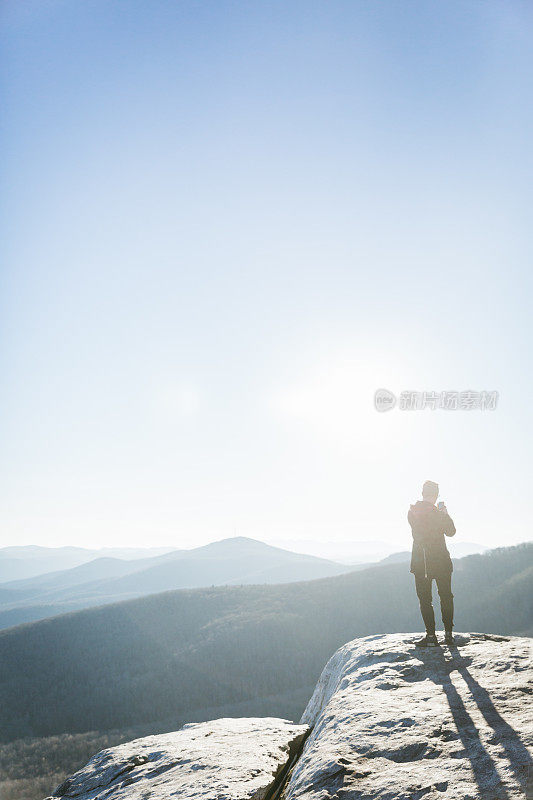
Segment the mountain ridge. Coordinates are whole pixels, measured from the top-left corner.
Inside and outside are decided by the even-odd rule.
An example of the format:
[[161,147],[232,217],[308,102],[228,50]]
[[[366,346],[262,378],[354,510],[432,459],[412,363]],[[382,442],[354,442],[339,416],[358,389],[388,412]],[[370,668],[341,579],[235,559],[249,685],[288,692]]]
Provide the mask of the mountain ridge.
[[[420,614],[412,579],[406,564],[393,564],[306,582],[172,591],[75,612],[0,631],[0,702],[4,710],[0,726],[0,739],[7,741],[24,736],[48,736],[68,731],[73,733],[160,722],[170,717],[183,720],[195,709],[246,702],[250,714],[263,707],[261,699],[299,690],[315,682],[326,657],[348,639],[373,634],[420,630]],[[457,606],[457,624],[464,629],[503,634],[520,634],[529,627],[533,602],[531,582],[520,576],[533,565],[533,545],[529,544],[467,557],[457,562],[454,583]]]
[[31,620],[34,615],[49,616],[51,609],[60,613],[62,604],[65,612],[86,606],[92,606],[175,589],[205,587],[211,585],[229,585],[259,583],[278,583],[324,577],[350,571],[349,566],[305,554],[296,553],[247,537],[231,537],[188,550],[178,550],[149,558],[126,561],[108,558],[93,560],[64,571],[48,573],[20,581],[13,581],[0,585],[0,625],[16,620],[15,624]]

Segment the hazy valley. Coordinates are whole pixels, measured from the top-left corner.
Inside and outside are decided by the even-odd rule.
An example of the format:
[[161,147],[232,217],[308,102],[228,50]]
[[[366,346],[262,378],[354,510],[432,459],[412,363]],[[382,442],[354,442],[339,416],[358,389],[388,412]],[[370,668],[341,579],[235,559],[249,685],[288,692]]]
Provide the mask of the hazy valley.
[[[173,730],[185,722],[205,720],[221,716],[278,716],[298,720],[328,657],[346,641],[365,635],[420,629],[419,611],[407,563],[390,563],[314,580],[277,584],[227,586],[170,591],[79,611],[0,631],[0,701],[2,709],[0,763],[9,763],[9,781],[29,780],[28,764],[34,764],[31,780],[46,780],[35,764],[54,764],[55,776],[72,770],[102,742],[113,743],[148,733]],[[454,590],[457,601],[457,629],[506,634],[530,635],[533,604],[533,544],[526,544],[466,557],[455,562]]]

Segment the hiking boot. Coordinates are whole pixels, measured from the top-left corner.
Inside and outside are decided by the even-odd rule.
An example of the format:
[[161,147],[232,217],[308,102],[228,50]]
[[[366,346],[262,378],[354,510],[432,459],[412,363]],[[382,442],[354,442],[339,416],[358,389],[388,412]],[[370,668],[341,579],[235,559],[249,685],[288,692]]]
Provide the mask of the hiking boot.
[[444,642],[446,645],[451,646],[455,646],[455,641],[453,636],[452,631],[445,631]]
[[419,640],[415,643],[417,647],[438,647],[439,643],[435,634],[427,634],[423,638]]

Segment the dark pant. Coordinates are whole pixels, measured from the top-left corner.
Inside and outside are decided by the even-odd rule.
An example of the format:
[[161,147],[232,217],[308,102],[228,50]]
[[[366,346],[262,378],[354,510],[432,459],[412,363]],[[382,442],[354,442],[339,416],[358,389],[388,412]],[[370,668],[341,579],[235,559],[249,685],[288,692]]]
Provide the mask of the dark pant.
[[[432,579],[415,575],[415,579],[416,591],[419,599],[421,611],[427,634],[435,634],[435,618],[432,603]],[[451,630],[453,626],[453,615],[454,611],[453,600],[453,595],[451,589],[451,573],[443,576],[435,578],[440,598],[440,602],[442,619],[445,631]]]

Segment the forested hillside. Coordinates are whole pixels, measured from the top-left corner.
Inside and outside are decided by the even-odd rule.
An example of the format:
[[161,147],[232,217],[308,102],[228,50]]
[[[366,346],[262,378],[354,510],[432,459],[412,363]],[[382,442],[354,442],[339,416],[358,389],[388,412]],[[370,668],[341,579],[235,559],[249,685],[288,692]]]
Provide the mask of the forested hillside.
[[[411,576],[405,564],[378,567],[321,580],[272,586],[247,586],[171,592],[77,612],[0,632],[0,704],[3,712],[0,732],[3,742],[25,736],[44,736],[66,732],[100,731],[150,722],[194,718],[206,707],[246,702],[249,714],[262,699],[312,686],[329,655],[344,641],[373,633],[419,630],[422,626]],[[456,562],[454,589],[457,611],[455,628],[502,633],[526,633],[531,621],[533,594],[533,544],[528,544],[468,557]]]

